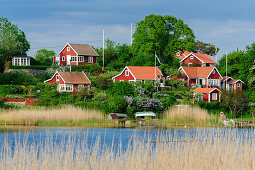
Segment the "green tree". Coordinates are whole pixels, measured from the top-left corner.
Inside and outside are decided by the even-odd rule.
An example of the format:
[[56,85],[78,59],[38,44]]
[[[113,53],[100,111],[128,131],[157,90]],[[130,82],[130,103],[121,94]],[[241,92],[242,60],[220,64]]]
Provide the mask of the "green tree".
[[166,16],[154,15],[150,15],[145,17],[145,19],[141,21],[136,24],[136,30],[133,36],[134,40],[133,41],[132,47],[135,57],[132,58],[131,65],[154,65],[154,56],[155,52],[156,52],[162,63],[172,65],[173,56],[177,51],[181,49],[186,50],[193,51],[195,47],[195,37],[192,29],[187,26],[189,25],[184,24],[183,20],[175,18],[176,17],[165,15]]
[[[206,54],[210,56],[215,56],[220,49],[217,47],[215,47],[216,46],[210,43],[206,43],[198,40],[196,40],[195,45],[195,52],[202,53]],[[217,48],[217,52],[216,49],[216,48]]]
[[[227,54],[227,74],[235,79],[239,79],[245,82],[244,85],[245,88],[247,88],[248,83],[249,79],[250,69],[252,66],[253,62],[255,59],[255,43],[254,43],[249,46],[246,47],[246,50],[237,50]],[[218,69],[222,75],[226,75],[226,55],[224,55],[219,61]]]
[[53,56],[55,55],[55,52],[52,50],[40,49],[42,50],[38,50],[36,53],[35,58],[38,62],[40,62],[41,65],[49,66],[52,65],[53,62],[52,57]]
[[17,25],[13,25],[13,24],[9,22],[7,18],[0,17],[0,56],[4,57],[6,61],[7,60],[11,60],[11,57],[18,54],[25,54],[30,48],[30,44],[26,39],[25,33],[19,29]]

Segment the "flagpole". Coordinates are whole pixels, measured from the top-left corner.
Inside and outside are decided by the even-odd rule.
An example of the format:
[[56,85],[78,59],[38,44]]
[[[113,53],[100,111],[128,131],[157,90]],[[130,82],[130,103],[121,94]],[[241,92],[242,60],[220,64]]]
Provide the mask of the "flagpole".
[[104,28],[103,30],[103,71],[104,69]]
[[155,53],[155,87],[156,85],[156,51]]
[[227,89],[227,50],[226,52],[226,91]]

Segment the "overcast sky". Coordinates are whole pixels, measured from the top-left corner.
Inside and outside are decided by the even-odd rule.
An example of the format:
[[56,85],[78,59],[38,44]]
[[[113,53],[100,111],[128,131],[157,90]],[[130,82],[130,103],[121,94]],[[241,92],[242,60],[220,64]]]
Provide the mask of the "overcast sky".
[[35,52],[40,49],[45,48],[48,50],[54,50],[57,54],[67,42],[74,43],[88,43],[96,47],[102,47],[102,30],[105,29],[105,37],[118,43],[130,43],[130,22],[135,23],[141,21],[146,16],[150,14],[165,15],[171,15],[181,19],[192,28],[198,40],[214,44],[221,49],[218,56],[220,58],[222,54],[238,49],[243,49],[255,41],[255,14],[254,9],[255,5],[255,1],[249,0],[213,0],[120,0],[0,0],[0,17],[7,17],[12,24],[17,24],[20,29],[25,32],[27,38],[31,44],[31,50],[28,51],[28,55],[34,56]]

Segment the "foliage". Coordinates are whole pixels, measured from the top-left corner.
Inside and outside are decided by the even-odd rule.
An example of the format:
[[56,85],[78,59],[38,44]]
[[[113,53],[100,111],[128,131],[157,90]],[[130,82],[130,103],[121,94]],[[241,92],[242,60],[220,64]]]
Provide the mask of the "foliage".
[[71,66],[73,67],[71,68],[73,72],[82,72],[82,71],[90,74],[91,75],[95,75],[99,72],[101,71],[101,66],[97,63],[93,64],[89,64],[85,63],[84,65]]
[[155,99],[159,99],[163,104],[165,109],[167,109],[171,106],[175,104],[176,104],[176,99],[175,95],[173,91],[161,91],[163,92],[158,92],[154,93],[153,98]]
[[19,94],[23,94],[27,91],[26,90],[25,86],[17,85],[0,85],[0,96],[5,97],[6,95]]
[[35,55],[35,60],[39,62],[42,65],[47,66],[51,66],[53,62],[52,56],[53,57],[55,55],[56,55],[54,51],[52,50],[40,49],[42,50],[38,50]]
[[245,96],[243,92],[238,92],[240,91],[235,92],[229,91],[223,91],[221,95],[221,105],[222,107],[227,109],[227,111],[231,112],[235,116],[239,117],[242,113],[248,110],[248,100],[246,96]]
[[5,62],[4,61],[4,57],[1,57],[0,55],[0,73],[3,73],[4,72],[4,68]]
[[[246,89],[248,84],[248,82],[250,79],[250,70],[255,59],[255,43],[254,43],[249,46],[246,47],[246,50],[243,51],[237,50],[227,54],[227,74],[231,76],[231,77],[235,79],[239,79],[245,82],[243,85],[244,89]],[[226,55],[225,55],[219,60],[219,64],[218,69],[220,71],[221,75],[226,75]]]
[[[195,45],[195,52],[200,53],[206,54],[210,56],[215,56],[220,49],[218,47],[214,47],[216,46],[210,43],[206,43],[198,40],[196,40]],[[217,48],[217,52],[216,53],[216,48]]]
[[109,91],[110,91],[112,95],[117,96],[133,96],[135,92],[134,87],[128,82],[124,81],[120,81],[118,82],[112,83],[110,89],[109,87]]
[[255,91],[255,61],[254,59],[253,64],[249,70],[249,77],[248,81],[249,85],[248,83],[249,86],[249,89]]
[[10,22],[9,22],[7,18],[0,17],[0,56],[5,57],[6,60],[10,60],[14,55],[23,54],[24,54],[29,50],[30,46],[29,42],[26,39],[25,33],[19,29],[17,25],[14,25]]
[[140,96],[146,96],[151,98],[156,91],[154,88],[154,82],[150,81],[145,81],[144,83],[140,82],[134,82],[133,85],[137,95]]
[[8,67],[11,69],[26,69],[41,70],[45,70],[50,67],[48,66],[36,65],[26,66],[22,66],[12,65]]
[[95,87],[99,89],[106,90],[109,88],[111,83],[113,83],[112,78],[114,76],[118,74],[119,74],[119,72],[113,71],[107,71],[106,73],[100,74],[96,76],[90,76],[89,78],[91,82],[91,86]]
[[192,30],[180,19],[178,19],[172,16],[164,15],[166,16],[154,15],[150,15],[145,17],[145,19],[141,21],[136,24],[136,30],[133,36],[134,40],[132,46],[133,52],[136,56],[132,58],[131,64],[136,65],[154,65],[154,56],[156,52],[162,63],[172,65],[173,57],[176,51],[181,49],[185,49],[191,51],[195,48],[195,37]]
[[36,78],[28,73],[24,72],[18,72],[14,71],[12,72],[4,73],[0,73],[0,85],[22,85],[26,86],[31,85],[35,85],[36,83]]

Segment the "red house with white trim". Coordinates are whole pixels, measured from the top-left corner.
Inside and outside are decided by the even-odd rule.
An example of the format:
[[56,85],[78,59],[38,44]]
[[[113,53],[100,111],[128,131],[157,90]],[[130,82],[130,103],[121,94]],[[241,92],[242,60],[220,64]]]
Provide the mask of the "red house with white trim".
[[[216,88],[198,88],[194,90],[194,95],[199,94],[203,95],[198,99],[198,101],[213,102],[220,102],[220,90]],[[196,102],[195,100],[194,102]]]
[[155,81],[159,83],[162,78],[163,74],[162,73],[158,68],[159,67],[147,66],[126,66],[123,70],[119,75],[115,76],[112,78],[114,82],[119,81],[124,81],[131,82],[129,81],[140,82],[151,81]]
[[200,88],[203,87],[203,88],[214,87],[219,88],[221,87],[221,83],[222,77],[216,67],[191,67],[183,66],[179,68],[179,71],[185,75],[184,77],[182,76],[176,78],[180,80],[184,80],[188,82],[188,86],[190,87],[192,86],[196,86]]
[[87,77],[84,72],[56,72],[52,77],[51,79],[44,81],[44,83],[53,83],[58,85],[58,91],[61,92],[67,92],[77,94],[84,90],[85,87],[90,86],[91,82],[90,81]]
[[193,65],[205,67],[212,67],[216,66],[217,63],[213,60],[207,55],[206,54],[194,53],[190,52],[190,53],[186,51],[186,52],[183,53],[183,55],[180,55],[179,58],[185,56],[185,58],[184,58],[180,61],[181,65],[191,66]]
[[86,44],[75,44],[67,43],[64,47],[59,53],[58,56],[53,57],[53,62],[54,64],[58,63],[61,67],[61,65],[65,66],[72,65],[83,65],[86,63],[90,64],[95,63],[97,63],[97,57],[99,57],[99,56],[96,52],[90,45]]
[[227,76],[229,77],[224,76],[222,80],[221,85],[222,88],[227,90],[228,91],[232,90],[235,91],[241,91],[242,89],[242,85],[244,82],[238,79],[232,79],[234,78]]

